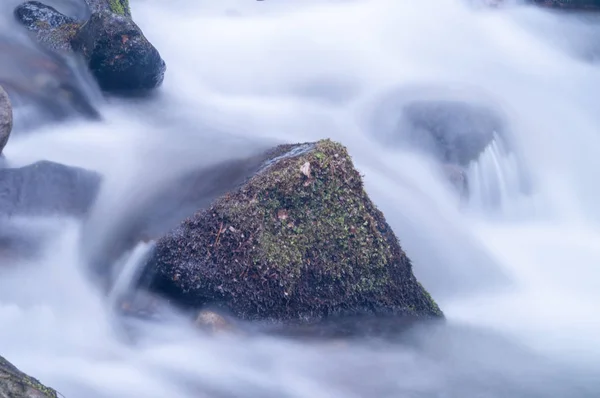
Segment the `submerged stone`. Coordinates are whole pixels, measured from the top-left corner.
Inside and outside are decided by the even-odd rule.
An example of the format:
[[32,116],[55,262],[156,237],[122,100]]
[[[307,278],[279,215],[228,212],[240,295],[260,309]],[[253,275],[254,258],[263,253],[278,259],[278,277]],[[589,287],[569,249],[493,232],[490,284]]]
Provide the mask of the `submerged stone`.
[[195,321],[195,325],[201,330],[211,333],[220,333],[227,332],[235,330],[235,326],[227,319],[223,315],[213,311],[207,310],[201,310],[198,315]]
[[459,101],[441,100],[424,101],[409,102],[403,107],[401,115],[406,124],[404,130],[396,132],[401,140],[406,140],[410,145],[430,153],[442,162],[465,167],[472,161],[477,160],[479,156],[492,141],[497,134],[501,134],[504,128],[502,119],[492,110],[486,107]]
[[326,140],[317,143],[279,146],[268,154],[269,161],[238,189],[217,199],[209,208],[199,211],[157,242],[146,269],[146,278],[152,290],[187,308],[222,308],[240,319],[299,322],[311,322],[339,316],[368,315],[390,315],[411,318],[436,318],[444,316],[437,305],[413,275],[411,262],[402,249],[397,238],[383,216],[364,191],[362,179],[343,145]]
[[51,388],[45,386],[35,379],[22,372],[0,355],[0,397],[13,398],[57,398],[58,396],[56,391]]
[[0,85],[0,156],[9,139],[13,124],[13,119],[12,106],[8,95],[4,89]]
[[450,183],[464,199],[468,196],[467,170],[472,163],[478,161],[486,149],[495,142],[500,141],[505,145],[509,133],[507,119],[499,107],[493,102],[481,96],[464,92],[425,87],[392,89],[376,101],[372,119],[374,136],[388,147],[395,147],[416,152],[436,162],[440,167],[440,174],[445,175]]
[[95,107],[95,102],[101,98],[101,93],[94,86],[93,77],[87,73],[87,67],[82,60],[77,60],[59,53],[21,36],[0,35],[0,53],[4,55],[0,60],[0,81],[9,95],[13,106],[13,112],[15,113],[13,134],[17,134],[48,122],[60,120],[74,116],[81,116],[92,119],[101,117]]
[[25,167],[0,169],[0,216],[17,215],[48,215],[59,214],[79,216],[87,212],[95,200],[100,184],[100,176],[93,172],[52,162],[42,161]]

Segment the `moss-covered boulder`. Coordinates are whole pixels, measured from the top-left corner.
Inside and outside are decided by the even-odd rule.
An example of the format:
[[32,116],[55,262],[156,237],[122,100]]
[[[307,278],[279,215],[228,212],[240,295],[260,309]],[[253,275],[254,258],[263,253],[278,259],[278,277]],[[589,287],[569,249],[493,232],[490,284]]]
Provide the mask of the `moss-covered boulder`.
[[56,391],[43,385],[37,380],[25,374],[18,369],[1,356],[0,357],[0,397],[5,398],[57,398],[58,396]]
[[361,178],[344,146],[325,139],[317,143],[280,146],[268,154],[267,161],[262,168],[239,188],[215,201],[209,208],[199,211],[157,242],[148,264],[151,290],[169,298],[177,304],[190,308],[222,308],[237,317],[246,320],[303,321],[318,321],[329,317],[371,314],[433,318],[444,316],[437,305],[413,275],[411,262],[402,249],[397,238],[383,216],[366,194]]

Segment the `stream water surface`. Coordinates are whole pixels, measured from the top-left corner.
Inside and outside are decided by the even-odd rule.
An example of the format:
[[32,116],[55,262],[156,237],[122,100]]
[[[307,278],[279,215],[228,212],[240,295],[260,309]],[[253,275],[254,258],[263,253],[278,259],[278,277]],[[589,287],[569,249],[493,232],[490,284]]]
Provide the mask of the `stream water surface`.
[[[600,158],[600,64],[600,19],[591,14],[563,14],[511,3],[492,9],[457,0],[218,0],[130,0],[135,19],[169,65],[163,87],[150,98],[102,98],[92,81],[73,59],[74,79],[100,115],[100,120],[76,118],[46,121],[44,100],[16,101],[14,134],[4,152],[13,167],[45,159],[96,170],[106,179],[89,219],[45,218],[12,220],[19,227],[45,234],[44,246],[38,255],[0,267],[0,354],[69,398],[148,397],[217,398],[262,397],[574,398],[600,397]],[[134,341],[123,336],[111,302],[89,279],[85,266],[117,232],[144,194],[187,170],[200,168],[282,142],[306,142],[329,137],[346,145],[364,179],[368,193],[387,218],[414,264],[414,272],[448,317],[445,325],[415,327],[399,343],[365,340],[342,343],[311,342],[263,336],[204,336],[177,315],[167,322],[139,322]],[[390,91],[415,92],[427,98],[471,98],[493,104],[510,125],[509,152],[497,139],[466,169],[470,184],[469,197],[462,202],[430,159],[411,149],[383,144],[375,121],[378,99]],[[22,48],[31,44],[10,18],[15,1],[0,5],[3,39]],[[16,61],[0,60],[0,81],[30,83]],[[122,288],[147,248],[142,245],[123,255],[126,274],[115,287]],[[84,16],[80,3],[57,0],[52,3]]]

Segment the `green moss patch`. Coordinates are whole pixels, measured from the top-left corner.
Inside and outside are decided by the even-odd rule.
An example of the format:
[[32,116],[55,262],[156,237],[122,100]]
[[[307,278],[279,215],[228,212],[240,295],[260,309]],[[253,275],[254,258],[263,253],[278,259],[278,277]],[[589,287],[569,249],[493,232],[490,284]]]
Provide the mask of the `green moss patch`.
[[131,13],[129,4],[129,0],[108,0],[111,11],[117,14],[125,16],[131,16]]

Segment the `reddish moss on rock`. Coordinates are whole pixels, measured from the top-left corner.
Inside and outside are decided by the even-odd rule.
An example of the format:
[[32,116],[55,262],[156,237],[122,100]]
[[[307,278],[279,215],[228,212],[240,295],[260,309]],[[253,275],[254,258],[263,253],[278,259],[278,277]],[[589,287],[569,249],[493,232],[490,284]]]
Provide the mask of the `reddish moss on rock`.
[[221,304],[241,319],[296,320],[317,320],[328,316],[362,314],[394,314],[431,317],[443,316],[439,308],[413,276],[411,262],[402,250],[396,237],[384,218],[365,193],[361,179],[344,146],[325,139],[315,144],[286,145],[277,148],[267,156],[271,160],[241,188],[219,199],[208,209],[200,211],[181,225],[178,229],[158,241],[150,266],[155,274],[151,288],[186,306],[199,307],[208,304]]

